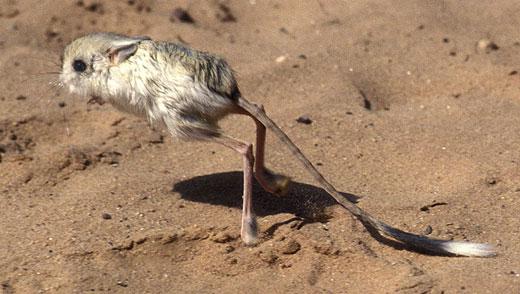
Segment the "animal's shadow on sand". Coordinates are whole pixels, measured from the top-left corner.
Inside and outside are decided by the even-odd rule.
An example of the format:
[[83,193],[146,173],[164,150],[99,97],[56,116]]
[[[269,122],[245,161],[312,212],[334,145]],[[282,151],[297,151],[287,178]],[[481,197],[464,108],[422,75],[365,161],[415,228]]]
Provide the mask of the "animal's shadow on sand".
[[[289,213],[303,219],[304,223],[317,222],[326,222],[331,216],[325,212],[325,208],[337,204],[333,198],[323,189],[310,185],[292,181],[290,187],[289,192],[284,196],[276,196],[266,192],[255,182],[253,188],[253,208],[256,215],[261,216],[272,215],[282,213]],[[225,172],[195,177],[187,180],[173,184],[173,191],[180,193],[181,197],[189,201],[209,203],[214,205],[218,205],[240,209],[242,208],[242,182],[243,180],[241,172]],[[368,224],[363,222],[363,223],[370,235],[380,242],[399,250],[408,250],[430,255],[438,255],[431,252],[401,243],[383,236]],[[342,193],[351,202],[356,203],[360,197],[352,194]],[[272,229],[274,230],[279,226],[275,224]]]
[[[261,216],[272,215],[282,213],[290,213],[302,218],[323,221],[328,218],[325,214],[324,209],[337,203],[324,190],[311,185],[297,182],[291,182],[289,192],[283,196],[276,196],[264,191],[260,185],[255,181],[253,185],[253,208],[256,215]],[[180,193],[182,198],[190,201],[207,203],[240,209],[242,208],[242,184],[243,178],[241,172],[225,172],[195,177],[181,182],[175,183],[173,187],[173,191]],[[359,197],[351,194],[342,193],[346,198],[355,203]]]

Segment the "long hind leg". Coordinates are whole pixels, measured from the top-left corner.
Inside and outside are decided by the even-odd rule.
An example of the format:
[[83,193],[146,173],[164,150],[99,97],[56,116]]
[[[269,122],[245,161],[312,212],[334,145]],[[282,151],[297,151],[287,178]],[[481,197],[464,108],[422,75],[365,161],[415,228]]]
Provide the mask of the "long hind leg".
[[175,117],[171,116],[165,119],[165,124],[173,135],[190,140],[200,140],[208,142],[216,142],[232,149],[241,154],[243,161],[243,203],[241,227],[241,239],[248,245],[254,245],[257,241],[257,225],[256,218],[253,211],[252,204],[252,188],[254,160],[252,148],[252,144],[248,144],[223,134],[220,131],[215,125],[207,124],[201,119],[195,123],[191,120],[182,120],[186,118],[182,116]]
[[[265,149],[266,131],[266,127],[259,121],[256,118],[252,117],[256,124],[256,128],[255,171],[255,176],[260,185],[267,191],[274,194],[280,195],[284,195],[287,193],[290,182],[290,178],[289,177],[272,172],[265,167],[264,161]],[[263,110],[262,106],[259,107]]]
[[211,140],[226,146],[236,151],[242,155],[243,161],[243,203],[241,227],[241,237],[245,244],[249,245],[253,245],[257,243],[257,234],[258,228],[256,218],[253,211],[252,204],[252,187],[253,173],[254,159],[252,151],[252,145],[224,135],[220,135],[222,136],[211,138]]

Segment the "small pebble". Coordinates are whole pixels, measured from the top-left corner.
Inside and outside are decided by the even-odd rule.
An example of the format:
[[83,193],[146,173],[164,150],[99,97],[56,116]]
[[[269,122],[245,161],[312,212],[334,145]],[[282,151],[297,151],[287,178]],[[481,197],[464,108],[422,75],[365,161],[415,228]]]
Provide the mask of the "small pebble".
[[235,249],[233,246],[229,245],[227,245],[224,249],[224,250],[226,253],[230,253],[234,251]]
[[216,16],[218,20],[219,20],[222,22],[236,22],[236,18],[229,7],[222,3],[219,6],[219,12],[217,12]]
[[487,185],[489,186],[493,186],[497,184],[499,180],[498,178],[491,176],[485,179]]
[[33,176],[34,176],[33,173],[29,173],[25,175],[25,177],[24,175],[22,179],[23,183],[27,184],[28,183],[32,180]]
[[148,142],[152,144],[160,144],[164,143],[164,136],[161,134],[157,132],[155,132],[151,134],[149,139]]
[[307,124],[308,125],[312,123],[313,122],[311,118],[310,117],[306,115],[303,115],[299,117],[295,120],[299,123]]
[[120,158],[122,154],[116,151],[107,151],[99,154],[97,155],[99,161],[100,159],[100,162],[113,165],[119,163],[119,158]]
[[261,260],[269,264],[273,264],[278,258],[278,257],[272,250],[268,249],[268,250],[259,252],[259,256]]
[[433,230],[431,226],[429,224],[425,229],[423,233],[423,235],[429,235],[431,234]]
[[287,58],[287,56],[283,55],[278,57],[275,59],[275,62],[280,63],[284,62]]
[[488,39],[482,39],[478,41],[477,46],[478,49],[487,53],[498,50],[500,48],[497,44],[492,41]]
[[122,287],[126,287],[128,286],[128,282],[124,281],[119,281],[118,280],[117,285]]
[[61,109],[62,108],[66,106],[66,103],[62,101],[58,103],[58,105]]
[[286,242],[280,247],[280,251],[281,253],[291,255],[289,254],[294,254],[300,250],[301,249],[301,245],[296,241],[292,239],[291,239]]
[[232,258],[227,261],[231,264],[237,264],[238,262],[237,258]]
[[112,216],[108,213],[102,213],[102,218],[106,220],[112,219]]
[[174,9],[170,16],[170,21],[173,22],[178,21],[182,23],[188,23],[192,24],[196,22],[195,21],[188,12],[188,11],[182,8],[179,7]]

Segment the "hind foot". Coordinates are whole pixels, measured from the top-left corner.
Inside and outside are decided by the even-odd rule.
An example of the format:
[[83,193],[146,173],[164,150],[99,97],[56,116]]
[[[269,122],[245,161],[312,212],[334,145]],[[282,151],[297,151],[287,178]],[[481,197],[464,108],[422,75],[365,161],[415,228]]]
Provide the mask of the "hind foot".
[[253,246],[257,244],[258,242],[258,226],[255,215],[250,215],[249,217],[245,216],[242,220],[241,237],[246,246]]
[[267,191],[278,196],[282,196],[286,195],[289,189],[289,185],[291,181],[291,179],[285,175],[277,174],[266,169],[260,173],[255,174],[258,181],[261,186]]

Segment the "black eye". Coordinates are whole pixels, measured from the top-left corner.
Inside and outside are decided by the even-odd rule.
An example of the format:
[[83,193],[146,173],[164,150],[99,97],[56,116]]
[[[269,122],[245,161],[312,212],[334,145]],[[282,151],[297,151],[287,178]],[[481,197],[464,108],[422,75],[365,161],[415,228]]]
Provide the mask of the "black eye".
[[77,72],[84,72],[87,68],[87,66],[85,62],[81,60],[74,60],[72,65],[73,69]]

